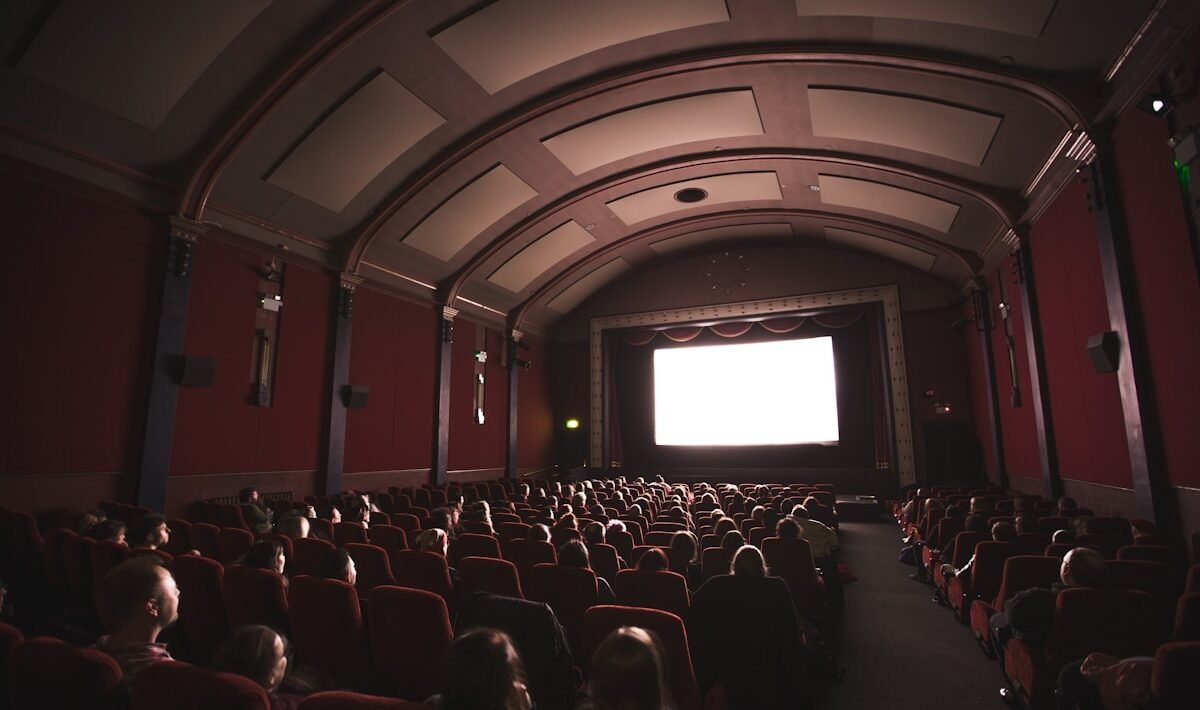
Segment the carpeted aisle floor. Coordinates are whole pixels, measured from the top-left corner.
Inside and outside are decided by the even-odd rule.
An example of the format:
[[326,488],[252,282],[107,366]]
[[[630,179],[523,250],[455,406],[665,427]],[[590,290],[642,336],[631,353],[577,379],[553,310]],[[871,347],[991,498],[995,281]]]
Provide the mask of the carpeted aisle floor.
[[844,682],[821,691],[815,706],[820,709],[929,710],[971,708],[1007,709],[998,692],[1004,681],[997,662],[986,659],[967,627],[956,623],[950,610],[932,603],[932,587],[907,578],[916,568],[897,562],[901,538],[896,524],[889,522],[872,523],[842,523],[839,533],[843,561],[860,580],[846,587],[845,617],[830,630],[828,639],[831,652],[847,670]]

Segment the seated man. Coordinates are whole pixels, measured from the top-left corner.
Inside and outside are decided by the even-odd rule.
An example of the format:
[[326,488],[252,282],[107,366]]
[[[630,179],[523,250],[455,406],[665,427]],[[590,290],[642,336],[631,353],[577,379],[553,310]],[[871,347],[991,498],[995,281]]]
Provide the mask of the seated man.
[[178,618],[179,590],[170,572],[154,556],[144,556],[128,560],[115,567],[106,574],[97,591],[97,606],[102,622],[110,634],[99,639],[96,648],[112,656],[122,669],[126,685],[132,685],[141,669],[158,662],[173,660],[165,644],[157,643],[158,635]]
[[836,533],[830,528],[821,522],[811,519],[809,512],[802,504],[793,508],[791,516],[801,528],[803,536],[809,543],[814,560],[819,567],[833,560],[838,547],[838,539]]
[[133,548],[140,549],[158,549],[167,545],[169,541],[170,531],[165,517],[159,514],[151,513],[137,518],[128,526],[125,537],[128,545]]
[[311,524],[308,518],[299,513],[301,511],[293,511],[293,514],[286,515],[278,524],[277,529],[278,533],[294,540],[307,538],[310,534]]
[[271,526],[270,513],[261,505],[259,493],[256,488],[246,487],[239,490],[239,505],[246,523],[250,528],[252,532],[259,533],[270,532]]
[[1036,648],[1042,646],[1054,622],[1057,593],[1066,587],[1083,587],[1098,588],[1108,585],[1104,559],[1100,553],[1090,548],[1078,547],[1067,552],[1060,567],[1060,581],[1050,588],[1036,587],[1021,591],[1005,602],[1005,608],[991,617],[990,624],[995,648],[1002,648],[1009,638],[1017,638]]

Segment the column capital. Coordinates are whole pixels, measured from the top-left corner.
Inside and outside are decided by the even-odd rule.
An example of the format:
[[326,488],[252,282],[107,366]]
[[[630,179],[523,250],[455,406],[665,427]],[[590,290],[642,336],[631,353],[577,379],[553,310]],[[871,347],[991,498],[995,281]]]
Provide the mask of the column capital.
[[517,329],[512,329],[510,332],[510,337],[512,341],[516,342],[520,342],[524,336],[523,332]]
[[353,273],[344,271],[339,273],[339,288],[347,291],[354,292],[359,285],[364,281],[363,277]]
[[174,239],[178,239],[190,242],[196,242],[200,236],[205,235],[208,231],[208,225],[177,215],[169,215],[169,236]]
[[459,310],[449,306],[441,306],[441,316],[443,320],[451,321],[455,319],[459,312]]

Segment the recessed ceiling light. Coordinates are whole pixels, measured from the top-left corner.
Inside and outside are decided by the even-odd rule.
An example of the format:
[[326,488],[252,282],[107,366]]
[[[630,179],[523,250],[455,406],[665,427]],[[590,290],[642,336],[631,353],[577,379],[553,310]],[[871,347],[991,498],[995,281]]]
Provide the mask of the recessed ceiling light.
[[688,187],[677,191],[674,195],[675,200],[682,203],[697,203],[703,201],[708,197],[709,193],[705,189],[694,187]]
[[809,189],[812,191],[816,192],[821,190],[821,189],[820,185],[816,184],[811,184],[813,185],[809,185]]
[[587,223],[584,228],[589,231],[594,230],[596,224],[592,223]]

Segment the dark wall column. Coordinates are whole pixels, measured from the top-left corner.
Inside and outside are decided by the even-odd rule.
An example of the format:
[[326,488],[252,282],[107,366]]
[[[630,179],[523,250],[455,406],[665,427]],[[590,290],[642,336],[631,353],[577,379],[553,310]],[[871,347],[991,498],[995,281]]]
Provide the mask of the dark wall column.
[[454,319],[458,313],[457,309],[446,306],[440,306],[435,335],[436,341],[434,410],[433,421],[434,425],[430,479],[432,484],[439,485],[445,484],[448,479],[448,452],[449,444],[451,377],[454,330]]
[[995,359],[991,336],[994,326],[992,321],[989,290],[984,279],[980,279],[976,289],[973,293],[973,307],[976,317],[976,328],[980,341],[980,346],[983,359],[989,418],[989,431],[992,442],[993,456],[993,464],[997,474],[997,483],[1007,488],[1009,481],[1005,461],[1000,413],[1000,405],[997,388]]
[[324,491],[325,495],[335,495],[343,490],[342,480],[344,467],[347,408],[344,392],[349,382],[354,297],[356,289],[363,279],[348,273],[341,273],[335,297],[333,329],[331,386],[329,396],[329,425],[327,437]]
[[508,396],[507,415],[507,440],[505,474],[508,479],[519,479],[518,460],[518,427],[519,423],[518,406],[519,372],[521,368],[517,365],[519,343],[524,334],[520,331],[515,329],[510,331],[505,343],[507,357],[505,361],[507,368],[507,392]]
[[157,338],[150,385],[149,402],[137,490],[137,504],[159,512],[164,509],[176,414],[178,386],[174,371],[176,358],[184,354],[187,317],[194,256],[198,240],[206,231],[205,226],[172,215],[170,222]]
[[1166,475],[1164,454],[1158,424],[1152,379],[1144,330],[1141,324],[1141,313],[1124,210],[1117,182],[1117,169],[1109,135],[1096,138],[1097,156],[1089,168],[1090,189],[1089,197],[1098,239],[1102,274],[1104,280],[1110,330],[1116,333],[1120,346],[1117,376],[1126,430],[1137,516],[1150,520],[1164,528],[1172,528],[1177,522],[1177,510]]
[[1033,256],[1028,227],[1020,226],[1015,229],[1020,243],[1016,253],[1018,281],[1023,309],[1022,313],[1031,386],[1030,403],[1033,409],[1043,484],[1043,497],[1050,499],[1062,496],[1062,487],[1053,428],[1049,387],[1046,370],[1039,306],[1033,267]]

